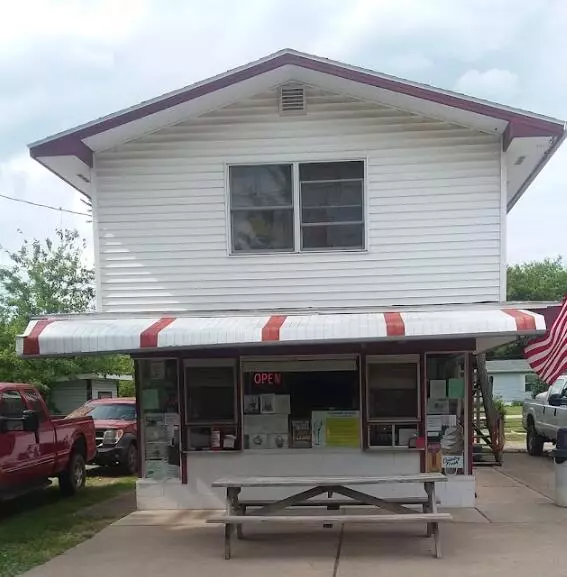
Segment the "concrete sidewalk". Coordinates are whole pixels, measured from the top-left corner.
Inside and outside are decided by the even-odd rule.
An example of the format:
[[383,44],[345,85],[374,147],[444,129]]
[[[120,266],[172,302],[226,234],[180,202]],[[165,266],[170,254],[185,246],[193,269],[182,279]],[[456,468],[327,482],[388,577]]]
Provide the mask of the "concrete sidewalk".
[[[514,459],[502,469],[481,469],[477,471],[478,504],[475,509],[453,510],[455,521],[441,526],[443,559],[437,560],[432,557],[432,540],[424,537],[424,527],[414,524],[392,528],[347,526],[344,530],[315,527],[286,529],[275,525],[247,531],[247,538],[234,544],[232,561],[223,559],[223,528],[204,524],[204,520],[209,513],[169,512],[136,512],[120,520],[93,538],[44,565],[26,573],[26,577],[97,577],[101,575],[127,577],[217,577],[230,573],[231,577],[262,577],[272,575],[342,577],[374,577],[378,574],[399,577],[452,577],[456,572],[465,577],[532,576],[563,577],[565,573],[563,550],[567,510],[556,508],[544,493],[519,480],[522,474],[532,475],[540,488],[551,487],[551,470],[545,460],[524,461],[527,455],[513,455]],[[535,467],[539,473],[533,473],[529,467]]]

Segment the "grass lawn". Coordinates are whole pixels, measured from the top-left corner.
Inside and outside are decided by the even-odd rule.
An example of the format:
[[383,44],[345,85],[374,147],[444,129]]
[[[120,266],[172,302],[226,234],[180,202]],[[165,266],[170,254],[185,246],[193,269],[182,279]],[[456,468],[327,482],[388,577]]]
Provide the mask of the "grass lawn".
[[46,561],[89,538],[113,521],[122,516],[120,510],[113,513],[105,512],[103,516],[81,514],[85,508],[132,490],[135,485],[135,477],[94,476],[91,471],[86,488],[75,497],[67,498],[61,497],[56,483],[50,488],[1,505],[0,520],[0,577],[12,577]]
[[522,426],[522,421],[521,417],[522,413],[522,406],[507,406],[506,410],[505,431],[506,441],[525,441],[525,432]]

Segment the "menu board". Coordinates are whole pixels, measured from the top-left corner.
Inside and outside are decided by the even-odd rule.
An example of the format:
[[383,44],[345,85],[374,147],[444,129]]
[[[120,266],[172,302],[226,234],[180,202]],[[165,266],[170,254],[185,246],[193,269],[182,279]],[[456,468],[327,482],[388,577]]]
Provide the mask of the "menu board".
[[311,420],[312,428],[312,445],[315,448],[330,447],[345,447],[360,448],[360,417],[358,411],[313,411]]

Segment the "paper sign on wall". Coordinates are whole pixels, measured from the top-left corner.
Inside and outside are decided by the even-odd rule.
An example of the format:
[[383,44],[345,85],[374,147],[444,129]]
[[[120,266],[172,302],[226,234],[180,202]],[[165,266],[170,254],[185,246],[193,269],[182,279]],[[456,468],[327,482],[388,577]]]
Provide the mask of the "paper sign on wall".
[[447,389],[445,380],[439,380],[432,379],[430,382],[430,392],[429,399],[443,399],[447,397]]
[[443,470],[450,469],[464,469],[464,459],[463,455],[442,455],[442,466]]
[[454,399],[463,399],[465,395],[465,384],[463,378],[450,378],[448,382],[448,397]]

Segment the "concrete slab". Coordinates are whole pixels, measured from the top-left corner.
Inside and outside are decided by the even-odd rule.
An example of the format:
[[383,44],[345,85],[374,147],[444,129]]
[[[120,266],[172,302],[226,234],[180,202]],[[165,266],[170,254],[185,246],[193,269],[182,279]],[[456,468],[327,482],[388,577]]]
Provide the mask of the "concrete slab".
[[386,526],[347,526],[343,528],[261,526],[257,528],[246,527],[246,540],[234,542],[232,561],[224,561],[222,527],[207,525],[205,521],[212,511],[166,511],[136,512],[120,520],[93,538],[44,565],[26,573],[24,577],[77,577],[97,577],[104,575],[126,577],[216,577],[227,574],[231,577],[263,577],[267,574],[309,577],[361,577],[392,574],[399,577],[453,577],[456,571],[466,577],[532,577],[539,574],[548,577],[564,577],[563,536],[567,520],[567,509],[557,508],[547,496],[553,483],[553,463],[548,460],[513,454],[506,456],[502,469],[477,469],[477,509],[450,509],[455,521],[441,524],[443,560],[433,559],[431,538],[425,538],[425,524]]
[[525,453],[516,453],[514,454],[505,454],[501,471],[504,475],[513,480],[520,481],[532,489],[552,499],[554,495],[554,464],[553,460],[548,454],[541,457],[532,457]]
[[247,539],[234,543],[232,560],[227,562],[224,558],[223,539],[224,530],[220,527],[205,525],[202,521],[194,525],[151,526],[113,525],[104,530],[93,538],[45,564],[25,574],[29,577],[95,577],[102,575],[128,577],[217,577],[230,573],[230,577],[263,577],[267,575],[288,575],[292,577],[332,577],[339,539],[339,530],[318,528],[288,530],[276,527],[266,527],[255,533],[251,530],[247,531]]
[[482,525],[463,523],[451,525],[447,523],[441,527],[443,558],[438,560],[431,556],[431,539],[416,537],[415,527],[412,535],[400,533],[379,535],[359,532],[353,528],[347,527],[344,534],[337,577],[375,577],[379,575],[394,575],[398,577],[453,577],[456,573],[468,577],[511,577],[532,577],[539,574],[548,577],[564,577],[565,572],[563,556],[559,544],[560,538],[556,526],[540,525],[535,533],[530,525]]

